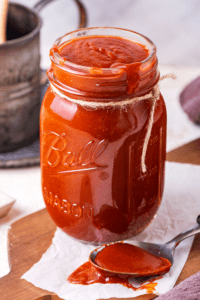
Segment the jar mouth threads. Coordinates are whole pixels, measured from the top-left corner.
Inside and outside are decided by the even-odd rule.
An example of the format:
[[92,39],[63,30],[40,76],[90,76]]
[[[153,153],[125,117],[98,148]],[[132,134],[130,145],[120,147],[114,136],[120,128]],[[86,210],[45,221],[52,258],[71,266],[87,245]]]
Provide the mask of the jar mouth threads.
[[[100,99],[127,98],[135,96],[139,96],[149,92],[158,81],[159,79],[159,72],[157,68],[158,63],[156,55],[156,48],[152,41],[142,35],[132,31],[118,28],[106,27],[95,28],[90,28],[82,29],[69,33],[58,39],[56,41],[50,51],[50,57],[52,64],[48,72],[49,78],[55,85],[70,96],[72,93],[78,97],[83,97],[86,93],[88,99]],[[143,45],[148,49],[149,53],[148,57],[141,62],[133,63],[126,66],[131,66],[136,69],[135,76],[130,75],[126,67],[94,68],[76,64],[64,59],[59,53],[59,47],[65,43],[83,37],[91,37],[106,36],[121,37],[127,40],[139,43]],[[80,78],[84,75],[84,84],[80,86]],[[76,81],[77,77],[79,82],[79,86],[76,85]],[[70,80],[67,80],[67,73],[69,74]],[[133,86],[130,90],[130,81]],[[85,84],[85,80],[87,80],[87,84]]]

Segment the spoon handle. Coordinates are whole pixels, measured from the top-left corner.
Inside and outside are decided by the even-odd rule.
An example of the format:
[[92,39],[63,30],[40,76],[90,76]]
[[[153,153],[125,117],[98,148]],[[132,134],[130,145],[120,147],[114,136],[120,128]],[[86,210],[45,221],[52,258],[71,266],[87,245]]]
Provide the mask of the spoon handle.
[[197,218],[197,224],[195,224],[189,228],[178,235],[168,242],[165,244],[174,244],[175,247],[183,240],[200,232],[200,214]]

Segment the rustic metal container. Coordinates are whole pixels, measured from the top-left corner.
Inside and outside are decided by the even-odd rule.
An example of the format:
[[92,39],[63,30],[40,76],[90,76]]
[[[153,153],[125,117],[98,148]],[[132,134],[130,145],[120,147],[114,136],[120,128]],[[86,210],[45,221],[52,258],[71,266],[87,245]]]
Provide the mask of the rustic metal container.
[[[53,0],[41,0],[31,9],[19,4],[13,3],[9,3],[8,19],[7,26],[7,41],[0,45],[0,153],[17,149],[33,142],[39,135],[39,122],[41,79],[40,58],[40,30],[42,22],[38,12],[47,4]],[[86,23],[86,15],[84,7],[79,0],[75,0],[78,6],[80,14],[80,22],[79,27],[84,27]]]

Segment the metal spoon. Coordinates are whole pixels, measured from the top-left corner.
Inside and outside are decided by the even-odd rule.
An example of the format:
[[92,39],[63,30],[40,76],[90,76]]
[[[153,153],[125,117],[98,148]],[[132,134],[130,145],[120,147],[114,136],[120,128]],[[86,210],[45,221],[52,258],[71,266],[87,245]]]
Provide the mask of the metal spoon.
[[[197,224],[195,224],[188,229],[184,231],[165,244],[154,244],[141,242],[140,241],[139,246],[152,254],[158,257],[160,257],[167,258],[171,263],[173,266],[174,260],[173,256],[176,246],[183,240],[187,238],[200,232],[200,214],[197,218]],[[140,274],[132,273],[126,274],[128,273],[120,272],[114,272],[108,269],[100,267],[95,261],[95,259],[98,253],[113,243],[110,243],[96,249],[90,253],[89,259],[90,261],[95,267],[104,271],[114,273],[127,275],[134,276],[132,277],[140,276]],[[150,274],[153,275],[157,275],[155,274]]]

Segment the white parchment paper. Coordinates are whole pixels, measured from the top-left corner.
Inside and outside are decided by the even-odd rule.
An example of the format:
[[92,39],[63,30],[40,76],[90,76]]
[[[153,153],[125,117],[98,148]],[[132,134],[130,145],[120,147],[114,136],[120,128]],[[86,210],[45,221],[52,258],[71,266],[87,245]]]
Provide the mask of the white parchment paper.
[[[67,300],[79,299],[80,300],[94,300],[102,298],[106,299],[112,297],[134,297],[140,295],[145,294],[147,290],[134,291],[119,284],[106,284],[78,285],[71,284],[67,282],[67,278],[75,269],[88,260],[89,253],[96,247],[90,245],[86,245],[74,240],[68,236],[59,229],[57,229],[51,245],[47,252],[42,256],[41,260],[37,263],[26,273],[22,277],[36,286],[49,291],[54,292],[60,297]],[[200,211],[200,186],[199,182],[200,174],[200,166],[166,162],[166,174],[165,191],[161,206],[155,219],[147,229],[140,235],[131,240],[137,241],[144,241],[156,243],[162,243],[166,242],[182,231],[188,228],[196,222],[196,218]],[[169,273],[163,276],[163,278],[156,281],[158,284],[156,288],[156,293],[159,294],[165,293],[173,287],[187,259],[192,244],[193,238],[189,238],[180,243],[175,252],[175,261]]]
[[[7,234],[10,224],[23,217],[44,208],[44,202],[42,198],[41,187],[40,183],[41,179],[40,171],[39,167],[33,167],[29,168],[9,169],[0,169],[0,190],[5,193],[13,197],[16,201],[12,209],[6,217],[0,219],[0,267],[0,278],[10,272],[10,269],[8,261],[8,251],[7,246],[8,242],[7,238]],[[161,65],[159,68],[161,72],[161,76],[172,73],[176,75],[177,79],[176,80],[170,79],[163,80],[160,84],[160,88],[166,103],[168,119],[167,126],[167,151],[170,151],[182,145],[200,137],[200,124],[199,126],[192,123],[182,109],[179,102],[179,95],[185,86],[198,76],[200,75],[200,71],[198,67],[185,67],[168,65],[168,66]]]

